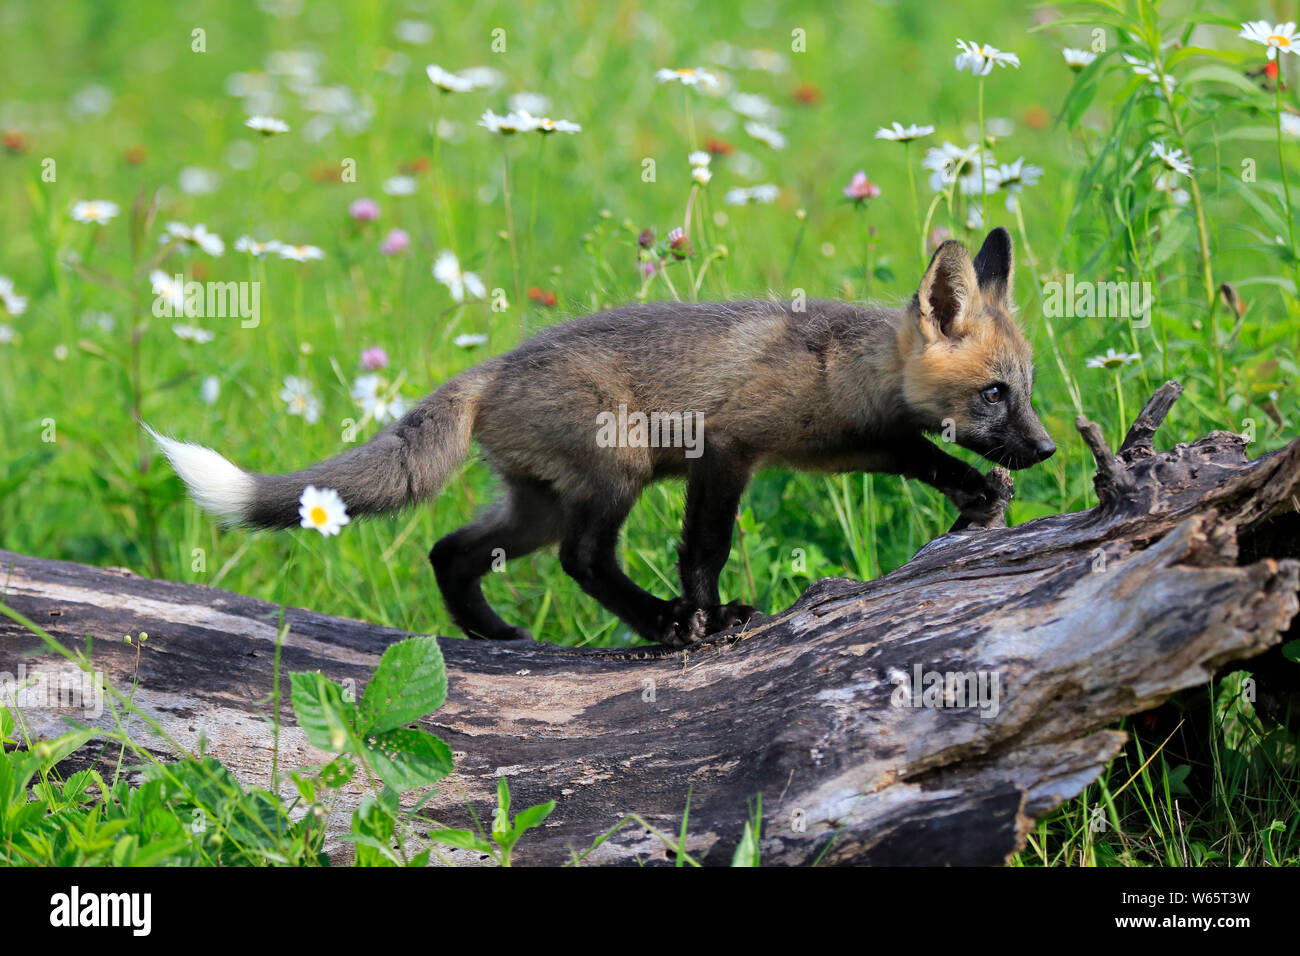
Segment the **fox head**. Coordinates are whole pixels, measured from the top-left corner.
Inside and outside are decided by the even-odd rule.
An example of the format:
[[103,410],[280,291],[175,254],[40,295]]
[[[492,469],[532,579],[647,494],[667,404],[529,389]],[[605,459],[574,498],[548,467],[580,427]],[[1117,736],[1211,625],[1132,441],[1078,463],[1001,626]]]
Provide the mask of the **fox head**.
[[991,230],[973,261],[960,241],[946,241],[935,251],[899,331],[904,397],[911,409],[934,431],[949,429],[956,442],[993,462],[1014,469],[1024,468],[1051,457],[1056,448],[1031,406],[1034,371],[1032,350],[1012,315],[1015,308],[1011,298],[1013,266],[1012,242],[1005,228]]

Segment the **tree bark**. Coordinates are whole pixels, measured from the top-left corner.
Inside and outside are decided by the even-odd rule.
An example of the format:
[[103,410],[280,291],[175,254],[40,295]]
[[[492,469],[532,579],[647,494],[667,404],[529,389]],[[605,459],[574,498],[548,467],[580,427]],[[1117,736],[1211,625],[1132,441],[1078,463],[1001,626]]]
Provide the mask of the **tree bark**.
[[[554,798],[558,806],[543,827],[526,835],[515,852],[518,863],[556,864],[583,853],[630,812],[675,836],[689,799],[687,850],[705,863],[729,863],[755,798],[762,795],[762,860],[781,864],[999,864],[1020,849],[1034,820],[1079,793],[1121,749],[1126,735],[1107,727],[1212,677],[1223,664],[1258,654],[1281,641],[1297,613],[1300,568],[1296,558],[1300,441],[1252,461],[1240,436],[1220,431],[1157,453],[1151,438],[1181,389],[1169,382],[1149,402],[1114,455],[1095,426],[1081,418],[1077,427],[1097,460],[1098,507],[1006,528],[962,530],[936,538],[901,568],[872,582],[823,579],[786,611],[687,649],[571,649],[539,642],[497,643],[441,638],[450,683],[447,704],[421,724],[451,744],[457,767],[421,812],[447,826],[470,826],[467,802],[482,817],[490,813],[497,775],[509,777],[516,808]],[[0,552],[2,600],[70,645],[94,635],[93,662],[119,688],[139,680],[134,700],[188,748],[205,733],[209,750],[245,782],[268,785],[271,764],[270,693],[279,606],[225,591]],[[281,768],[323,762],[292,723],[287,673],[315,669],[361,688],[383,652],[403,632],[289,607],[282,665]],[[627,824],[584,858],[588,864],[670,861],[666,844],[639,824]],[[0,672],[71,669],[8,618],[0,617]],[[921,693],[932,675],[974,675],[988,693],[981,702]],[[61,733],[63,711],[24,712],[39,734]],[[989,479],[1006,504],[1011,483],[996,469]],[[150,636],[142,650],[124,643],[121,635],[145,630]],[[446,851],[451,862],[479,862],[472,851]],[[343,805],[334,825],[345,830],[351,805]]]

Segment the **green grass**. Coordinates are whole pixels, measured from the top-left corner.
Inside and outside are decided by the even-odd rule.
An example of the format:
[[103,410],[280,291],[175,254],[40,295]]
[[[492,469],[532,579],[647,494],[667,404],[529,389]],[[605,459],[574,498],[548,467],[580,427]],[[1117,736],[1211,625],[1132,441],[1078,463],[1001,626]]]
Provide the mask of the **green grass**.
[[[1036,29],[1047,17],[1016,3],[838,4],[832,16],[792,2],[537,5],[474,3],[452,13],[376,4],[307,4],[297,17],[272,16],[254,4],[62,3],[56,11],[25,0],[5,5],[0,127],[11,132],[0,155],[0,269],[30,301],[0,349],[1,546],[210,585],[422,633],[452,633],[425,556],[433,541],[468,521],[494,492],[486,467],[471,464],[432,502],[399,516],[349,525],[338,538],[223,530],[193,506],[131,418],[218,449],[243,467],[280,473],[337,453],[361,412],[349,393],[362,348],[384,346],[393,362],[384,373],[408,400],[545,325],[640,297],[822,296],[903,301],[920,279],[920,219],[976,242],[963,197],[934,197],[919,159],[930,146],[974,143],[981,108],[1001,163],[1022,156],[1045,171],[1021,196],[1023,218],[990,197],[985,221],[1010,228],[1018,244],[1017,298],[1039,365],[1035,404],[1061,452],[1018,477],[1012,522],[1092,506],[1092,461],[1071,423],[1081,409],[1115,442],[1151,390],[1172,376],[1187,386],[1157,440],[1168,445],[1218,428],[1253,433],[1258,454],[1296,435],[1297,264],[1283,164],[1296,162],[1300,139],[1277,135],[1277,109],[1295,109],[1294,80],[1279,98],[1242,74],[1263,65],[1263,48],[1236,37],[1238,21],[1264,14],[1252,4],[1216,3],[1069,7],[1064,25]],[[954,518],[935,491],[886,476],[815,477],[771,472],[749,489],[722,593],[773,611],[825,575],[873,578],[899,565]],[[1189,819],[1170,821],[1175,767],[1162,753],[1109,805],[1107,801],[1147,759],[1131,751],[1091,790],[1038,829],[1024,863],[1176,863],[1208,847],[1194,862],[1295,862],[1295,808],[1276,795],[1295,783],[1294,751],[1282,746],[1277,759],[1224,785]],[[172,253],[160,267],[212,280],[261,282],[261,325],[207,318],[213,342],[184,342],[154,315],[146,265],[166,221],[202,222],[226,240],[225,256]],[[488,577],[487,595],[504,616],[550,641],[603,645],[632,641],[620,624],[572,585],[548,551]],[[630,575],[664,595],[672,592],[681,487],[650,489],[628,523],[622,550]],[[1150,282],[1157,293],[1149,327],[1115,318],[1043,316],[1042,283],[1069,275],[1081,280]],[[647,284],[638,268],[637,234],[680,226],[691,191],[687,153],[712,138],[734,145],[694,202],[693,257]],[[227,82],[286,50],[312,50],[318,75],[300,83],[269,76],[290,133],[258,141]],[[779,108],[784,150],[749,137],[728,101],[653,78],[659,67],[708,66]],[[582,123],[582,133],[501,137],[475,125],[484,108],[504,113],[510,92],[544,92],[554,116]],[[1155,188],[1154,140],[1190,153],[1197,192],[1181,207]],[[952,67],[956,36],[1017,52],[1023,65],[978,79]],[[488,300],[457,306],[430,269],[444,248],[487,282]],[[231,248],[241,233],[322,247],[321,262],[255,261]],[[425,76],[424,64],[500,70],[501,88],[440,95]],[[278,393],[287,374],[310,379],[323,404],[317,424],[287,414]],[[1171,104],[1120,59],[1121,52],[1161,63],[1178,81]],[[99,197],[123,210],[104,228],[72,221],[71,203]],[[717,64],[720,42],[737,58],[757,48],[778,53],[784,72]],[[348,117],[312,112],[305,88],[347,88]],[[937,126],[909,149],[872,136],[893,120]],[[727,190],[764,182],[782,189],[773,205],[726,206]],[[1077,77],[1062,62],[1061,46],[1090,48],[1101,28],[1106,54]],[[180,171],[197,165],[220,175],[216,191],[194,196],[178,189]],[[883,192],[859,210],[840,191],[859,167]],[[90,83],[112,91],[107,113],[75,111]],[[380,202],[378,223],[354,224],[346,209],[361,196]],[[393,227],[411,235],[405,254],[381,255],[378,241]],[[1084,365],[1110,348],[1142,357],[1112,370]],[[398,39],[403,18],[433,25],[427,44]],[[1248,755],[1274,739],[1260,726],[1228,748]],[[415,194],[386,196],[382,183],[413,170]],[[1080,825],[1100,802],[1113,822],[1105,834]],[[151,223],[132,215],[137,195],[159,204]],[[453,344],[461,334],[487,334],[488,344],[467,350]],[[215,405],[199,400],[201,381],[221,380]],[[1221,303],[1220,282],[1234,285],[1243,311]],[[529,299],[530,286],[555,293],[553,308]],[[510,215],[504,202],[503,163],[509,164]],[[454,123],[446,141],[430,130]]]

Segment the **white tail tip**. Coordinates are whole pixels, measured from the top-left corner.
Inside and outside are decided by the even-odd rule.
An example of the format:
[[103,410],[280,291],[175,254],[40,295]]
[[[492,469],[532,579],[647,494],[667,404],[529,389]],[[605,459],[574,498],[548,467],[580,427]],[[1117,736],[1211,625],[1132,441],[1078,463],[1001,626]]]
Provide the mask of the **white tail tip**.
[[178,441],[161,435],[145,424],[145,429],[160,448],[177,474],[186,485],[194,501],[204,510],[230,520],[242,520],[254,493],[254,478],[212,449],[196,444]]

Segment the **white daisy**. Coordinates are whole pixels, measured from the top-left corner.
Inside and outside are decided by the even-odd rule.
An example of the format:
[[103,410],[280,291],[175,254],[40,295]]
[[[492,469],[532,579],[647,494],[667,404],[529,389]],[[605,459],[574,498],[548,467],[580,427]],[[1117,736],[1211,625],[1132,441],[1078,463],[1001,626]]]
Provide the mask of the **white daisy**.
[[174,324],[171,329],[179,338],[201,344],[205,344],[212,341],[215,337],[215,333],[197,326],[182,324]]
[[299,512],[301,519],[301,527],[318,530],[324,536],[338,535],[343,525],[350,523],[345,504],[336,490],[327,488],[319,489],[309,484],[301,494]]
[[71,217],[78,222],[105,225],[120,213],[120,208],[116,203],[106,200],[77,201],[71,208]]
[[313,245],[298,245],[278,244],[276,251],[282,259],[304,262],[323,259],[325,254],[320,248]]
[[955,59],[955,64],[958,71],[968,70],[977,76],[989,75],[995,65],[1003,68],[1009,65],[1019,69],[1020,62],[1016,54],[1002,51],[988,45],[964,41],[960,39],[956,41],[959,52]]
[[431,64],[426,67],[426,73],[433,84],[440,89],[446,92],[462,93],[472,91],[476,85],[472,79],[452,73],[436,65]]
[[776,129],[766,124],[755,121],[745,123],[744,130],[752,137],[777,150],[783,149],[787,142],[785,136]]
[[[1161,85],[1160,69],[1154,62],[1141,60],[1124,52],[1123,57],[1136,75],[1144,77],[1152,84]],[[1175,77],[1165,74],[1163,90],[1167,95],[1171,95],[1176,84]]]
[[698,166],[691,169],[691,178],[700,185],[708,185],[711,179],[712,174],[709,168]]
[[381,376],[374,374],[361,375],[354,381],[351,391],[353,399],[359,403],[363,410],[374,421],[381,424],[387,421],[400,419],[406,412],[408,406],[404,399],[396,395],[388,396],[385,391],[387,383]]
[[697,150],[690,153],[687,160],[692,168],[701,168],[708,167],[711,162],[711,156],[707,151]]
[[1190,192],[1178,186],[1177,175],[1168,169],[1157,174],[1154,185],[1156,190],[1167,194],[1172,202],[1177,206],[1186,206],[1190,201]]
[[454,253],[448,249],[439,254],[432,271],[436,280],[447,286],[454,302],[463,302],[467,294],[474,298],[485,298],[486,289],[479,276],[474,273],[461,271],[458,259]]
[[167,242],[174,239],[178,239],[187,244],[195,246],[212,256],[218,257],[224,254],[224,243],[220,237],[214,233],[209,232],[204,224],[197,224],[193,226],[177,222],[168,222],[165,228],[165,234],[160,237],[160,242]]
[[531,119],[534,129],[538,132],[544,134],[559,132],[572,134],[581,131],[582,127],[578,124],[567,120],[553,120],[548,117],[533,117],[525,111],[520,111],[520,115]]
[[1068,67],[1075,72],[1079,72],[1096,60],[1098,54],[1086,50],[1065,47],[1062,51],[1063,58]]
[[1283,130],[1290,135],[1300,137],[1300,116],[1284,111],[1280,116],[1281,125]]
[[512,111],[504,115],[499,115],[490,109],[486,109],[477,125],[487,129],[492,132],[508,135],[519,132],[530,132],[538,129],[538,121],[528,113],[519,111]]
[[399,175],[391,177],[383,182],[381,188],[384,193],[395,196],[410,195],[416,191],[417,187],[416,180],[412,177]]
[[1160,159],[1167,169],[1182,175],[1190,176],[1194,168],[1189,157],[1185,156],[1180,148],[1171,151],[1166,148],[1163,142],[1154,142],[1151,147],[1150,155]]
[[[938,193],[956,182],[962,195],[979,195],[982,189],[987,192],[996,191],[998,185],[997,166],[993,156],[988,150],[981,150],[973,143],[964,149],[946,141],[941,147],[929,148],[922,162],[923,167],[931,170],[930,187]],[[981,166],[985,167],[981,183]]]
[[246,120],[245,126],[267,136],[288,132],[290,128],[284,121],[270,116],[262,115],[253,115]]
[[156,269],[149,274],[153,293],[168,303],[174,313],[179,314],[185,312],[186,298],[183,281],[178,281],[178,277],[171,276],[161,270]]
[[489,337],[485,334],[472,334],[466,333],[458,336],[453,340],[453,344],[461,348],[470,348],[486,344]]
[[724,195],[724,203],[737,206],[753,203],[768,204],[774,202],[779,195],[779,187],[773,184],[763,184],[747,188],[733,188]]
[[26,310],[28,302],[27,298],[16,294],[13,281],[8,277],[0,275],[0,305],[4,306],[4,311],[10,316],[16,317],[22,315]]
[[315,394],[312,384],[307,379],[295,376],[286,376],[279,397],[286,403],[288,414],[302,416],[308,424],[314,424],[318,420],[321,408],[321,401]]
[[220,380],[216,375],[211,375],[204,378],[201,384],[200,393],[200,397],[203,402],[208,405],[214,405],[218,399],[220,394]]
[[1090,368],[1115,368],[1138,361],[1142,356],[1138,353],[1132,353],[1116,352],[1114,348],[1108,348],[1107,354],[1091,357],[1086,360],[1086,366]]
[[1261,20],[1250,22],[1244,22],[1239,37],[1267,46],[1266,57],[1270,60],[1275,59],[1279,51],[1286,53],[1296,53],[1296,45],[1300,40],[1297,36],[1295,22],[1289,22],[1270,25],[1268,21]]
[[711,73],[703,69],[694,69],[690,68],[674,69],[663,68],[656,71],[655,77],[660,83],[669,82],[678,82],[686,86],[701,86],[716,89],[719,85],[717,78]]
[[1007,192],[1006,207],[1013,211],[1018,197],[1025,187],[1036,185],[1044,171],[1042,167],[1026,163],[1023,157],[1009,164],[1002,164],[994,173],[998,188]]
[[900,122],[894,121],[891,127],[880,127],[875,134],[875,138],[901,142],[909,142],[934,133],[936,127],[928,125],[921,126],[914,124],[905,128]]
[[279,240],[271,239],[264,242],[259,242],[247,235],[242,235],[235,241],[234,246],[235,251],[244,252],[256,258],[261,258],[265,255],[280,251],[283,245]]

